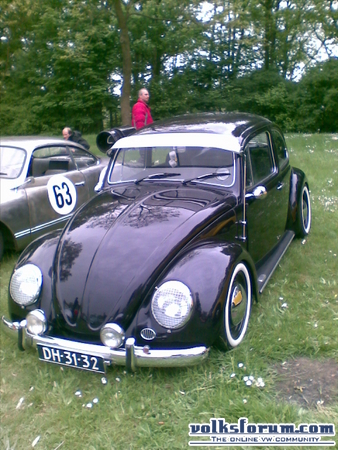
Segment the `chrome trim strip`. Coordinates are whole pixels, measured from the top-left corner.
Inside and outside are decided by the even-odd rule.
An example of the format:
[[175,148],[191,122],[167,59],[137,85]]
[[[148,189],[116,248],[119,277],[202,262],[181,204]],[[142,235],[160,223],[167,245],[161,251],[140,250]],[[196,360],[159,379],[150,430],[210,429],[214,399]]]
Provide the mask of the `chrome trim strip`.
[[31,232],[31,230],[29,229],[25,230],[24,230],[20,232],[14,234],[14,237],[17,239],[26,235],[29,235]]
[[3,316],[1,321],[2,327],[12,331],[12,335],[19,337],[22,333],[22,346],[25,350],[31,347],[35,348],[39,345],[49,346],[72,352],[79,352],[103,358],[107,365],[114,364],[125,366],[127,365],[133,370],[137,367],[184,367],[200,363],[206,359],[209,352],[209,348],[202,346],[183,349],[155,349],[141,347],[135,345],[135,338],[129,337],[126,341],[126,348],[112,349],[103,345],[83,343],[60,338],[56,338],[49,336],[39,336],[30,334],[26,327],[26,321],[16,322],[11,322]]
[[242,196],[243,210],[243,214],[241,223],[242,227],[242,242],[246,242],[247,238],[246,237],[247,228],[246,211],[246,193],[247,185],[246,187],[247,167],[247,154],[246,151],[243,155],[243,191]]
[[35,233],[42,230],[46,228],[48,228],[56,224],[61,223],[68,220],[71,216],[72,218],[73,213],[66,215],[52,221],[42,224],[39,225],[30,229],[23,230],[19,232],[14,234],[14,237],[17,239],[25,236],[31,234]]

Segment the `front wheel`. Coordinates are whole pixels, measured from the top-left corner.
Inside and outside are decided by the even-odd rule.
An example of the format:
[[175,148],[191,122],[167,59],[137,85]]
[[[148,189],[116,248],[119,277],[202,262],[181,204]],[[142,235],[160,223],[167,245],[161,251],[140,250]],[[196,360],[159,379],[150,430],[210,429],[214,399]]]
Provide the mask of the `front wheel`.
[[227,298],[224,307],[223,321],[219,340],[220,346],[224,349],[230,349],[239,345],[243,340],[247,330],[248,326],[251,309],[252,299],[252,290],[250,274],[244,263],[238,263],[232,274],[228,290]]
[[307,185],[304,185],[302,189],[301,200],[297,213],[297,235],[300,237],[304,237],[308,235],[311,227],[311,211],[310,194]]

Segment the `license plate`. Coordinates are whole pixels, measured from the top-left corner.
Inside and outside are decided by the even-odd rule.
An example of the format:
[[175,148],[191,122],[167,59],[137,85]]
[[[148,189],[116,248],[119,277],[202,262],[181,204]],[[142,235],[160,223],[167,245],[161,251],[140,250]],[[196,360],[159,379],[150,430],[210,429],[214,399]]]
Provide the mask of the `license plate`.
[[48,346],[38,345],[37,347],[38,349],[39,359],[43,361],[61,365],[76,368],[95,372],[100,373],[105,373],[104,367],[104,363],[103,358],[95,356],[89,354],[85,354],[77,352],[69,351],[62,349]]

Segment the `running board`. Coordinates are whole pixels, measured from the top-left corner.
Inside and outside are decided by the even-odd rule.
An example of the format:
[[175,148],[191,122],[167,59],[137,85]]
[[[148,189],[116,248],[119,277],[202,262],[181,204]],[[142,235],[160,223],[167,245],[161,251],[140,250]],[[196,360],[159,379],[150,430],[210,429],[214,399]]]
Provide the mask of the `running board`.
[[261,265],[258,266],[257,271],[257,277],[258,287],[259,293],[262,293],[264,289],[270,278],[274,272],[279,262],[285,253],[292,241],[295,235],[293,231],[288,230],[284,234],[278,243],[273,249]]

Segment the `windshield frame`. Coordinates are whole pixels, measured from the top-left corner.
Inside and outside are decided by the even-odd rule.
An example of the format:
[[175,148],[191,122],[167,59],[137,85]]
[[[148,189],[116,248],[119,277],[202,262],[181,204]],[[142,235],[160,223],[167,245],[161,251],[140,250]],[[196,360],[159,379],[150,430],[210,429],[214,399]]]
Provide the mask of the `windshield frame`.
[[[230,188],[234,186],[236,182],[236,153],[232,151],[217,147],[206,147],[191,145],[183,148],[179,147],[164,146],[158,147],[135,147],[129,148],[125,147],[117,148],[111,163],[109,171],[107,175],[107,184],[110,186],[115,186],[119,184],[147,182],[160,182],[183,183],[187,180],[189,184],[201,184],[226,188]],[[185,152],[191,156],[195,150],[197,156],[204,153],[204,157],[212,155],[216,155],[220,152],[224,153],[229,160],[226,164],[206,164],[181,164],[180,155]],[[154,165],[150,163],[154,151],[163,151],[168,155],[176,151],[176,165],[172,158],[173,165],[163,163]],[[147,159],[148,165],[145,161],[130,160],[130,164],[124,164],[127,152],[140,152],[140,158],[142,149],[151,154],[143,157]],[[131,169],[131,175],[130,177],[126,176],[123,180],[122,170],[119,179],[113,179],[114,171],[118,166],[126,168]],[[209,175],[218,171],[223,172],[225,168],[229,169],[230,183],[225,183],[226,179],[223,174],[219,177],[212,177]],[[164,172],[168,173],[168,177],[158,177],[154,176],[158,172]],[[217,181],[212,181],[213,178],[217,178]],[[176,176],[170,174],[171,170]],[[134,174],[132,170],[135,169]],[[121,164],[119,162],[120,158]]]

